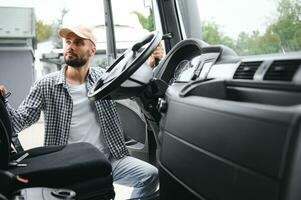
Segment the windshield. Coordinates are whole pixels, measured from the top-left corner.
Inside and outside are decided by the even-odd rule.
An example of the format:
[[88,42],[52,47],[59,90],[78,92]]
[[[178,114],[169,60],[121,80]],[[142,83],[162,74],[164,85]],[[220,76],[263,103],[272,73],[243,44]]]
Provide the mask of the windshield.
[[202,39],[209,44],[223,44],[235,50],[240,55],[254,55],[258,54],[285,53],[297,51],[301,50],[301,0],[262,0],[258,1],[250,0],[222,0],[198,0],[199,12],[202,24]]
[[[301,51],[301,0],[216,0],[196,0],[198,9],[194,13],[189,6],[182,14],[182,27],[192,30],[186,37],[197,37],[202,39],[209,45],[222,44],[231,48],[239,55],[244,56],[262,54],[272,54],[279,53],[284,54]],[[107,63],[105,54],[106,44],[106,38],[103,5],[103,0],[89,0],[84,4],[79,0],[18,0],[12,1],[0,0],[1,18],[0,36],[6,40],[14,37],[19,38],[20,34],[24,37],[34,38],[37,47],[35,51],[36,55],[37,77],[57,70],[62,63],[62,40],[57,33],[61,26],[72,26],[76,24],[85,24],[93,27],[98,39],[97,47],[99,51],[95,60],[95,65],[106,67]],[[154,20],[153,14],[156,10],[151,7],[157,1],[143,0],[133,0],[127,1],[111,0],[115,27],[116,45],[117,49],[126,49],[149,32],[161,26],[160,20]],[[179,8],[185,1],[194,6],[194,1],[177,0]],[[190,14],[197,14],[199,18],[195,17],[184,19]],[[172,26],[167,19],[166,27]]]

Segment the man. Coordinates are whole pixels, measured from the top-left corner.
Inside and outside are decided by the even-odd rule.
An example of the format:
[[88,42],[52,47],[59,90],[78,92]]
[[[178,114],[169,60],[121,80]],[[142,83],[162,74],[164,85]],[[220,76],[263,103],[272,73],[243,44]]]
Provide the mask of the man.
[[[64,57],[66,64],[60,71],[50,74],[35,83],[29,94],[17,110],[13,109],[8,103],[6,103],[8,111],[10,115],[14,131],[18,132],[38,121],[42,110],[44,112],[45,120],[45,145],[58,145],[79,142],[89,142],[96,146],[111,161],[113,172],[113,178],[116,183],[134,187],[131,197],[133,198],[151,195],[155,192],[158,186],[158,171],[154,166],[130,156],[124,142],[120,121],[113,101],[109,100],[98,101],[92,102],[88,100],[87,93],[92,86],[103,74],[102,70],[90,67],[91,58],[96,54],[96,39],[92,32],[92,30],[82,25],[72,28],[64,28],[59,31],[59,35],[64,39],[65,44],[64,53]],[[0,84],[0,92],[4,97],[7,93],[5,87]],[[154,58],[150,58],[149,64],[154,64]],[[158,50],[154,56],[158,58]]]

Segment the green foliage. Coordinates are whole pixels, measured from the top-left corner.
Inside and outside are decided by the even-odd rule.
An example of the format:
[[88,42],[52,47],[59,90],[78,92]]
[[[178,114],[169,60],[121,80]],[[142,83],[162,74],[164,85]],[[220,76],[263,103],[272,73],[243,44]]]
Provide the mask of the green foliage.
[[243,55],[263,54],[270,53],[278,53],[281,49],[280,41],[279,36],[271,32],[267,32],[263,35],[260,35],[259,31],[254,31],[251,35],[247,34],[243,32],[239,34],[235,48],[236,51]]
[[45,24],[43,21],[39,20],[37,21],[36,22],[36,29],[37,41],[40,42],[45,41],[51,38],[53,32],[52,31],[52,25],[50,24]]
[[242,32],[239,35],[237,40],[232,39],[222,34],[220,30],[218,25],[213,22],[207,22],[203,23],[203,40],[211,44],[223,44],[232,48],[241,55],[249,55],[258,54],[275,53],[291,51],[301,51],[301,0],[280,0],[277,8],[278,14],[276,17],[275,21],[270,22],[267,28],[263,34],[256,30],[249,34]]
[[138,18],[139,22],[142,26],[143,28],[148,30],[149,31],[153,31],[154,29],[154,21],[153,16],[152,9],[150,9],[150,14],[147,16],[145,16],[141,13],[137,11],[133,11],[132,13],[136,15]]
[[299,0],[281,0],[279,3],[278,8],[279,16],[276,22],[276,23],[270,25],[268,29],[269,29],[274,33],[278,35],[280,39],[281,45],[284,51],[293,51],[300,50],[301,48],[300,38],[301,34],[301,1]]
[[210,44],[223,44],[231,48],[234,48],[234,40],[229,37],[222,34],[220,30],[219,31],[219,27],[216,23],[212,22],[204,22],[202,26],[203,30],[202,29],[203,35],[203,40]]
[[65,8],[64,7],[61,11],[61,15],[58,19],[54,20],[51,24],[47,24],[40,20],[36,21],[36,30],[37,40],[38,42],[42,42],[47,40],[51,40],[54,48],[61,48],[63,47],[62,40],[58,34],[58,32],[62,24],[63,19],[64,15],[69,11]]

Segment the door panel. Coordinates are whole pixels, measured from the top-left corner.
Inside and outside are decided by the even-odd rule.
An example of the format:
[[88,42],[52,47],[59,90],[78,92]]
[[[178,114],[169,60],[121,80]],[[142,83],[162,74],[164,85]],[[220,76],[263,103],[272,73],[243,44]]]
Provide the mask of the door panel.
[[128,99],[126,100],[120,100],[116,101],[116,107],[120,117],[123,129],[125,139],[127,148],[129,149],[131,155],[137,158],[141,159],[145,161],[148,161],[148,145],[147,128],[143,114],[141,112],[139,107],[135,101]]

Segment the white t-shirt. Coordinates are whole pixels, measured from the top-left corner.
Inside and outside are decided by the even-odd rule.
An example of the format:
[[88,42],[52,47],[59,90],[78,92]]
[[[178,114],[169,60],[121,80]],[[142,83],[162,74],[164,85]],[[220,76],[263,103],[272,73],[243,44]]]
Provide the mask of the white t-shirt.
[[76,85],[68,83],[70,94],[72,98],[73,102],[73,109],[68,143],[87,142],[92,144],[97,147],[100,151],[104,153],[107,158],[109,158],[110,153],[108,148],[105,142],[100,126],[99,117],[96,110],[94,103],[90,101],[87,96],[88,90],[87,92],[86,84]]

